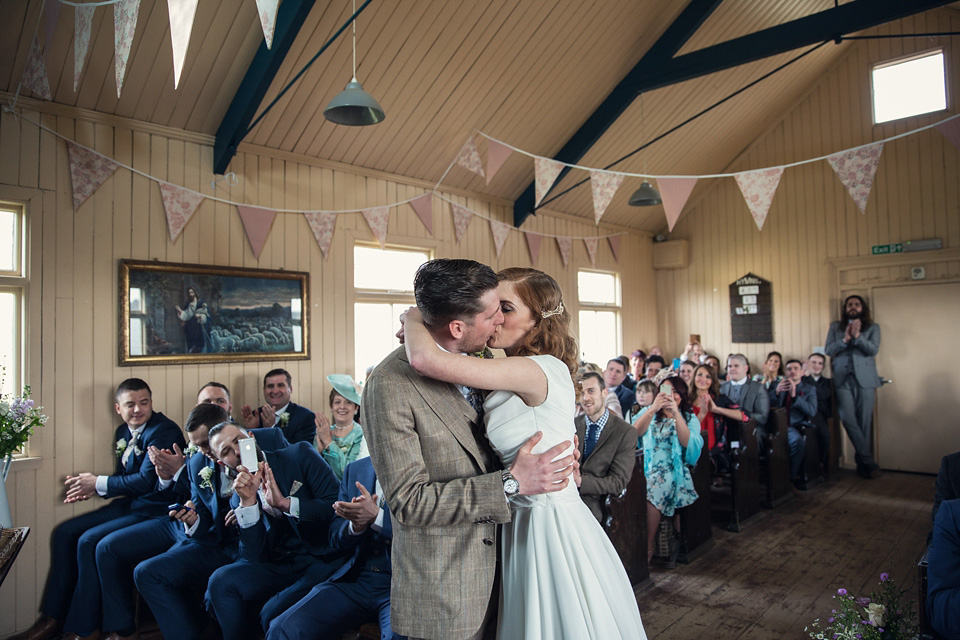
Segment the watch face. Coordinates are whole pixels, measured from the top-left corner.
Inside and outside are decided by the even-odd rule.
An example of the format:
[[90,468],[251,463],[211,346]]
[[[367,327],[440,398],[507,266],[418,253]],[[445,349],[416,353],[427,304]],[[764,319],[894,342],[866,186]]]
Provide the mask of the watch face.
[[512,496],[516,494],[519,490],[519,484],[517,480],[513,478],[509,478],[504,481],[504,489],[505,493]]

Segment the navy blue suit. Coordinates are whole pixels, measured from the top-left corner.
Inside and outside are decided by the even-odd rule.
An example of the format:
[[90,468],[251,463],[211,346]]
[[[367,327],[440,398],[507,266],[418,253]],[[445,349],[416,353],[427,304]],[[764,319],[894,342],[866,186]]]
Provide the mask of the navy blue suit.
[[949,640],[960,639],[960,499],[942,501],[934,525],[933,541],[928,553],[928,583],[927,610],[931,625],[940,635]]
[[[239,548],[242,561],[220,568],[210,577],[205,598],[208,610],[215,615],[220,623],[224,638],[236,639],[256,636],[256,627],[250,614],[259,611],[261,625],[265,631],[272,620],[306,595],[312,587],[327,579],[342,562],[342,553],[330,548],[327,531],[334,514],[332,506],[338,495],[338,483],[331,469],[311,444],[299,442],[277,452],[263,452],[273,472],[280,492],[285,496],[299,498],[299,519],[283,514],[276,518],[261,508],[256,524],[239,530]],[[235,507],[240,502],[235,493],[232,499]]]
[[[397,639],[390,628],[390,545],[392,538],[392,526],[389,512],[384,504],[382,528],[379,533],[370,528],[356,536],[350,533],[348,520],[336,516],[330,526],[330,543],[333,548],[352,553],[349,559],[326,581],[316,586],[303,598],[271,623],[267,635],[267,640],[302,640],[340,637],[348,629],[373,620],[379,621],[382,640]],[[346,467],[340,487],[339,501],[348,502],[361,494],[355,483],[360,482],[371,494],[375,492],[376,478],[370,457],[357,460]]]
[[[169,450],[174,444],[184,447],[184,438],[179,427],[159,412],[154,412],[145,425],[134,452],[123,465],[121,455],[117,456],[114,474],[108,477],[106,498],[118,498],[105,506],[65,521],[56,527],[53,533],[51,565],[42,608],[44,614],[63,622],[65,630],[86,636],[101,627],[101,590],[96,558],[98,544],[110,533],[145,520],[164,511],[166,506],[165,496],[156,490],[156,472],[146,453],[149,445]],[[114,442],[131,440],[131,432],[125,423],[116,429]]]
[[[308,409],[292,402],[287,405],[286,413],[290,417],[286,425],[281,427],[279,422],[276,426],[281,429],[289,443],[293,444],[301,441],[311,443],[314,441],[316,427],[315,422],[315,414]],[[258,409],[257,413],[261,428],[267,428],[275,426],[273,425],[264,425]]]
[[791,398],[787,390],[777,395],[776,386],[772,385],[769,390],[770,406],[786,408],[789,403],[789,422],[788,437],[791,465],[791,479],[798,478],[801,470],[806,448],[806,443],[796,426],[811,421],[817,414],[817,390],[812,386],[802,381],[797,384],[795,397]]
[[616,393],[615,394],[619,400],[623,416],[627,416],[632,407],[636,402],[636,395],[635,391],[628,388],[626,384],[622,383],[608,392]]

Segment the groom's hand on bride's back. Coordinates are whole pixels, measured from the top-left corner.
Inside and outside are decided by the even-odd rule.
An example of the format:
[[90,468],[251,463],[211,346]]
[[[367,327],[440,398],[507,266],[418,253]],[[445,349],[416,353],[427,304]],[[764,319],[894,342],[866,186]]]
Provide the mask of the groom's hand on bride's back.
[[536,432],[520,449],[509,471],[518,480],[520,495],[532,495],[558,491],[566,487],[570,480],[570,476],[579,465],[573,453],[560,457],[573,444],[568,440],[563,442],[540,454],[531,453],[542,438],[542,432]]

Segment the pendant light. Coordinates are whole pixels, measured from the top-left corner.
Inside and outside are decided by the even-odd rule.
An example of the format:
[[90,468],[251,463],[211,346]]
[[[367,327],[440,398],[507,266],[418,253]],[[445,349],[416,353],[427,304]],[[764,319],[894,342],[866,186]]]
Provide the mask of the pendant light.
[[[345,90],[339,93],[328,105],[324,111],[324,117],[331,122],[351,126],[363,126],[376,124],[382,121],[386,117],[384,111],[373,97],[365,91],[356,77],[356,17],[353,21],[353,75],[351,81],[347,83]],[[356,0],[353,3],[354,14],[356,14]]]
[[[641,185],[630,197],[628,203],[631,206],[652,206],[661,204],[662,200],[660,194],[650,183],[646,178]],[[641,123],[641,139],[645,139],[644,133],[645,125],[645,121],[643,111],[643,96],[641,92],[640,99]],[[643,172],[646,173],[646,155],[645,153]]]

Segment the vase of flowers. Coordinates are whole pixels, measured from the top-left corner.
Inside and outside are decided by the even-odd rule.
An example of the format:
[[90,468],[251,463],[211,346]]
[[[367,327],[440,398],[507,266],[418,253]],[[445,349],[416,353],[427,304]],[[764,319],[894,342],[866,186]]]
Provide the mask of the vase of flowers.
[[899,589],[887,573],[880,573],[879,589],[872,592],[870,597],[857,597],[841,587],[833,597],[836,603],[824,626],[819,618],[803,630],[810,632],[809,637],[820,640],[913,640],[919,636],[912,601],[904,602],[905,590]]
[[42,412],[42,407],[38,407],[30,397],[31,391],[29,386],[24,386],[23,393],[19,395],[6,394],[0,398],[0,462],[0,512],[0,527],[12,527],[12,519],[6,493],[5,484],[12,462],[13,455],[25,445],[35,428],[42,426],[48,419]]

